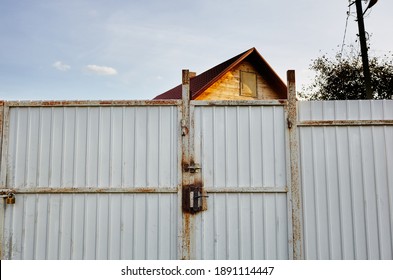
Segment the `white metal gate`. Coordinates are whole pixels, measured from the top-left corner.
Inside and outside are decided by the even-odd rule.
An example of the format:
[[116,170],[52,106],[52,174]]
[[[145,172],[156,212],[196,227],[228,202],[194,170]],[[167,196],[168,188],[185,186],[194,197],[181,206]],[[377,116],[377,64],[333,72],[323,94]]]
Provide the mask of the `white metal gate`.
[[288,177],[287,173],[288,169],[286,133],[285,108],[283,104],[272,102],[271,104],[257,105],[246,104],[233,106],[217,103],[213,105],[202,102],[192,102],[192,111],[194,115],[194,134],[195,162],[200,163],[201,169],[199,176],[208,195],[207,202],[207,210],[196,216],[193,234],[195,250],[193,257],[197,259],[289,259],[292,255],[292,249],[289,245],[292,239],[291,220],[289,213]]
[[[214,104],[192,101],[189,108],[190,124],[185,133],[180,116],[185,113],[181,101],[155,102],[81,102],[7,102],[3,108],[4,124],[2,152],[2,192],[16,196],[15,204],[5,204],[2,199],[2,259],[9,259],[267,259],[292,259],[292,229],[289,184],[288,138],[286,124],[286,103],[274,102],[247,102],[232,104],[223,102]],[[184,210],[184,181],[189,171],[184,170],[184,138],[188,139],[189,153],[201,169],[192,174],[192,182],[200,181],[208,197],[204,198],[206,211],[191,214]]]
[[189,101],[190,92],[188,72],[186,69],[183,73],[183,96],[181,128],[182,142],[182,206],[183,210],[182,235],[182,259],[284,259],[301,258],[300,235],[293,234],[299,232],[300,223],[293,223],[293,211],[299,204],[293,204],[292,190],[298,186],[296,182],[297,176],[291,176],[293,170],[290,159],[290,139],[294,130],[290,133],[291,123],[296,117],[296,110],[291,110],[290,104],[295,104],[295,94],[291,102],[283,101]]
[[36,102],[8,103],[4,107],[4,122],[1,185],[15,194],[16,204],[5,205],[2,199],[2,259],[177,259],[179,214],[178,191],[180,186],[178,164],[178,116],[179,102],[160,103],[138,102],[83,103],[73,102]]

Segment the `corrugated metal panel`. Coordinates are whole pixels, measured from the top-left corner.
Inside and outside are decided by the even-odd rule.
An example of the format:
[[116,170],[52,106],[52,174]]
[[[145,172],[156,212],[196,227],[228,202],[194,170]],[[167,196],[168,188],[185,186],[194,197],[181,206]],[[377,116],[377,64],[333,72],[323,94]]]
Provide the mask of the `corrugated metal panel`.
[[[360,126],[349,126],[351,127],[323,126],[319,127],[313,126],[300,128],[300,153],[303,200],[305,259],[393,259],[393,172],[393,135],[393,126]],[[393,101],[345,101],[325,102],[299,102],[299,121],[318,120],[393,120]]]
[[287,186],[286,169],[285,120],[283,106],[214,106],[209,107],[195,107],[195,161],[202,164],[202,177],[205,188],[234,187],[273,187],[278,188]]
[[[287,194],[285,190],[287,186],[287,172],[284,106],[197,106],[195,110],[195,136],[195,161],[202,164],[201,176],[204,187],[210,191],[208,200],[208,210],[196,216],[195,227],[195,255],[197,259],[289,259],[289,231],[287,199]],[[274,193],[264,193],[267,188]],[[248,193],[241,193],[246,188]]]
[[197,247],[196,254],[197,259],[289,259],[287,198],[285,193],[276,194],[272,193],[224,194],[209,194],[208,203],[208,211],[203,212],[196,217],[195,234]]
[[177,194],[153,194],[18,194],[15,205],[6,207],[4,239],[5,243],[3,257],[7,259],[146,259],[177,259],[177,223],[178,217]]
[[178,186],[177,151],[177,107],[146,107],[18,107],[10,109],[10,132],[8,162],[7,183],[7,188],[24,188],[39,187],[68,188],[91,187],[110,188],[133,187],[174,187]]
[[[7,167],[7,188],[16,189],[20,192],[34,192],[30,194],[17,194],[16,204],[5,207],[4,245],[4,257],[14,259],[178,259],[177,247],[179,210],[177,194],[179,184],[178,143],[178,108],[174,106],[138,106],[134,107],[10,107]],[[80,194],[65,193],[61,194],[33,194],[41,189],[49,189],[47,192],[85,190],[90,193]],[[145,193],[129,193],[136,188]],[[100,193],[115,189],[116,193]]]
[[392,105],[393,101],[389,100],[348,100],[346,101],[302,101],[298,102],[298,117],[299,121],[334,120],[393,120],[393,114]]

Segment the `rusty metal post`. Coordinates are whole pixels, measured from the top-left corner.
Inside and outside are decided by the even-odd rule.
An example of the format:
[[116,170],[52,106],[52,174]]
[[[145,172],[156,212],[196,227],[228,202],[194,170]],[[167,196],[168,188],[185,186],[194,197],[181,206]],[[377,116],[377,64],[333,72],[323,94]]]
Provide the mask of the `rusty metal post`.
[[3,122],[4,116],[3,118],[4,114],[4,101],[0,100],[0,167],[1,165],[2,146],[3,132]]
[[[2,152],[3,137],[4,111],[4,101],[0,101],[0,164],[1,170],[0,175],[1,173],[0,184],[0,188],[5,188],[5,181],[1,179],[6,170],[2,170],[7,165],[3,164],[3,160],[4,160]],[[3,237],[4,229],[5,203],[5,199],[1,198],[0,199],[0,260],[4,259],[4,249],[3,245],[4,243]]]
[[294,70],[288,70],[287,73],[288,103],[288,119],[289,137],[290,159],[290,175],[292,207],[292,216],[293,238],[293,259],[303,259],[303,230],[302,207],[302,200],[299,173],[299,152],[297,130],[297,100],[296,95],[295,72]]
[[[181,162],[182,176],[182,189],[181,196],[183,193],[183,189],[191,183],[190,173],[185,171],[184,166],[189,164],[190,160],[190,93],[190,81],[189,70],[182,70],[182,108],[181,125],[182,147],[182,158]],[[182,211],[182,225],[181,248],[181,259],[187,260],[191,258],[191,218],[189,213]],[[184,197],[180,197],[180,201],[183,201]]]

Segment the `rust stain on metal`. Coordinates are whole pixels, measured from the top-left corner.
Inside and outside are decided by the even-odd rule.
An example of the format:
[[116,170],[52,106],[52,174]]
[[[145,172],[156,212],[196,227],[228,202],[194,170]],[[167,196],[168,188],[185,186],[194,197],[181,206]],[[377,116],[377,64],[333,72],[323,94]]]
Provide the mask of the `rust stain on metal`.
[[393,125],[393,120],[317,120],[313,121],[303,121],[297,124],[299,126],[379,126],[377,125],[384,126],[388,126]]
[[170,105],[179,106],[182,102],[178,100],[65,100],[61,101],[51,100],[45,100],[43,101],[8,101],[4,102],[7,106],[14,107],[68,107],[101,106],[172,106]]
[[182,137],[184,137],[188,135],[189,133],[189,128],[186,126],[182,126]]
[[156,192],[156,190],[152,188],[138,188],[139,193],[140,192],[147,193],[152,193]]
[[50,106],[63,105],[67,105],[63,102],[49,101],[45,101],[41,103],[43,104],[41,105],[46,106]]
[[153,101],[149,101],[149,103],[152,102],[151,104],[158,105],[179,105],[180,101],[178,100],[155,100]]
[[200,182],[195,182],[194,184],[183,186],[182,201],[182,208],[183,212],[189,214],[194,215],[202,211],[203,211],[207,210],[207,203],[206,199],[207,195],[203,188],[203,184]]
[[189,70],[187,69],[183,69],[182,72],[182,84],[184,85],[188,85],[190,83],[190,79]]
[[20,194],[37,194],[54,193],[59,194],[92,193],[101,193],[105,194],[112,193],[177,193],[177,188],[169,187],[166,188],[150,187],[122,188],[107,188],[91,187],[77,188],[73,187],[65,188],[53,188],[38,187],[34,188],[19,188],[7,189],[7,193]]
[[296,96],[295,73],[294,69],[287,72],[288,100],[288,104],[287,108],[288,112],[288,129],[289,133],[290,165],[291,187],[292,220],[292,231],[293,237],[292,241],[293,249],[293,259],[303,259],[303,245],[302,222],[302,209],[301,194],[299,172],[298,144],[297,133],[297,101]]
[[[181,114],[181,133],[182,137],[181,146],[181,151],[182,185],[181,193],[182,205],[182,246],[181,259],[191,259],[191,229],[192,221],[191,214],[184,210],[186,206],[187,194],[187,187],[191,182],[192,178],[190,175],[190,173],[185,171],[185,168],[189,162],[190,156],[190,136],[189,132],[190,120],[190,103],[189,70],[185,69],[186,70],[182,70],[182,101]],[[188,197],[189,200],[189,194]]]
[[194,106],[282,106],[288,104],[287,100],[283,99],[278,99],[280,100],[192,100],[191,103]]
[[4,106],[4,101],[0,101],[0,108],[1,106],[0,111],[0,162],[1,164],[2,151],[3,129],[3,113],[4,109],[3,106],[4,108],[3,104]]
[[182,249],[183,254],[182,255],[182,259],[185,260],[190,259],[191,245],[191,218],[189,213],[183,213],[183,224]]
[[80,105],[84,105],[85,102],[83,101],[32,101],[31,104],[33,106],[49,106],[47,107],[54,106],[71,106]]
[[182,170],[183,172],[187,172],[189,164],[188,164],[184,158],[182,158],[182,162],[181,167],[182,165]]
[[100,101],[100,105],[111,105],[114,103],[111,101]]

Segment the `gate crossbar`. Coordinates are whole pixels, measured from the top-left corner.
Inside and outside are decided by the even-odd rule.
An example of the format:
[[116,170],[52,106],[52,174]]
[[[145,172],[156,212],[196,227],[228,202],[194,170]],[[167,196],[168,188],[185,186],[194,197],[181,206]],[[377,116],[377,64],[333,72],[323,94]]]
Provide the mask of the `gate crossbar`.
[[122,188],[62,188],[53,188],[37,187],[35,188],[28,188],[24,189],[20,188],[10,189],[0,189],[0,191],[5,191],[10,192],[16,194],[67,194],[67,193],[71,194],[75,193],[76,194],[108,194],[113,193],[111,194],[119,193],[117,194],[128,193],[130,194],[135,193],[177,193],[179,188],[167,187],[144,187]]
[[287,193],[289,188],[285,187],[234,187],[215,187],[209,188],[205,187],[206,192],[209,193]]

